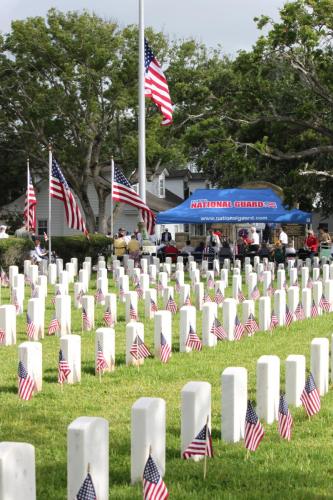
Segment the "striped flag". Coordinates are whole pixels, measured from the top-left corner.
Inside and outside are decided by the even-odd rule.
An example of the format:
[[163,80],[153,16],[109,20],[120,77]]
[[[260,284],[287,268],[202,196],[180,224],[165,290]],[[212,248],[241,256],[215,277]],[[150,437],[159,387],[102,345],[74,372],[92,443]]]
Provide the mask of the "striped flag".
[[326,312],[330,312],[331,307],[330,304],[330,303],[323,294],[322,295],[319,302],[319,307],[320,307]]
[[224,302],[224,296],[221,290],[219,289],[221,288],[217,288],[215,295],[215,302],[218,304],[220,304]]
[[89,472],[88,473],[76,496],[76,500],[97,500],[97,498],[92,478]]
[[[55,301],[56,297],[61,295],[61,291],[58,289],[54,296],[51,300],[52,304],[55,305]],[[83,296],[83,291],[82,294]]]
[[311,278],[309,276],[306,287],[310,289],[314,288],[313,287],[313,282]]
[[173,108],[166,78],[161,68],[160,64],[155,57],[145,38],[145,96],[154,102],[163,116],[163,119],[160,125],[170,125],[173,121]]
[[103,351],[100,342],[97,342],[97,356],[96,371],[98,372],[102,372],[106,369],[108,368],[108,364],[103,353]]
[[34,393],[36,389],[35,381],[28,373],[21,360],[18,365],[18,395],[20,399],[25,400],[30,400]]
[[28,313],[26,315],[26,332],[29,339],[33,339],[36,332],[36,326],[35,324],[30,317]]
[[143,297],[143,290],[139,282],[138,282],[135,287],[135,291],[137,292],[139,300],[140,299],[144,298]]
[[226,340],[228,337],[227,333],[224,328],[220,322],[217,317],[215,317],[210,332],[217,337],[218,340]]
[[302,303],[299,303],[296,308],[295,311],[295,316],[297,320],[304,320],[305,316],[304,313],[304,309]]
[[71,372],[68,362],[65,358],[62,349],[59,350],[58,372],[58,383],[62,384],[66,381],[68,377]]
[[137,321],[138,317],[137,312],[134,307],[131,301],[130,304],[129,313],[130,319]]
[[201,341],[195,332],[191,325],[190,325],[189,329],[189,333],[185,344],[187,346],[185,347],[190,347],[192,350],[201,351],[202,347],[202,343]]
[[54,314],[48,327],[48,335],[52,335],[56,333],[60,328],[60,325],[58,319],[57,319],[55,314]]
[[111,312],[110,307],[107,307],[104,313],[103,320],[104,324],[108,327],[112,327],[114,323],[113,320]]
[[15,292],[13,295],[13,304],[15,307],[16,314],[19,314],[20,310],[20,306],[19,302],[17,298],[17,294]]
[[158,307],[155,301],[151,298],[150,301],[150,308],[151,312],[156,312],[158,311]]
[[101,288],[97,289],[97,290],[95,294],[95,301],[98,303],[100,303],[104,301],[105,299],[104,295]]
[[207,281],[207,289],[213,289],[214,287],[214,281],[211,276],[210,274],[209,277]]
[[82,318],[83,326],[85,330],[90,330],[92,327],[92,323],[84,307],[82,307]]
[[284,439],[290,441],[293,422],[293,419],[288,408],[288,406],[285,394],[281,394],[280,399],[279,405],[278,422],[278,428],[280,436]]
[[36,209],[37,201],[36,196],[31,177],[29,167],[27,169],[27,186],[24,211],[24,216],[25,228],[29,231],[36,232]]
[[190,296],[188,294],[185,299],[184,304],[186,306],[190,306],[191,304]]
[[257,286],[255,286],[252,291],[251,294],[251,299],[254,300],[258,300],[260,298],[260,294],[259,290]]
[[241,339],[244,333],[245,329],[244,325],[240,322],[237,315],[236,315],[235,319],[234,332],[234,340],[238,340],[237,341]]
[[4,342],[5,338],[5,332],[4,330],[0,328],[0,344]]
[[9,285],[9,279],[7,274],[3,269],[1,266],[0,276],[1,286],[6,287]]
[[240,289],[238,289],[237,297],[239,302],[241,303],[242,302],[245,300],[245,296],[244,295]]
[[161,362],[166,363],[167,363],[170,357],[171,353],[171,348],[167,341],[162,332],[161,333],[161,337],[160,352],[160,356]]
[[166,500],[169,496],[167,488],[155,463],[150,454],[146,463],[143,474],[143,500]]
[[267,289],[268,296],[273,296],[275,292],[275,289],[271,283]]
[[245,435],[244,439],[246,448],[251,451],[256,451],[264,435],[264,429],[260,422],[258,417],[252,405],[251,401],[248,401],[246,417],[245,422]]
[[166,310],[170,311],[173,315],[174,314],[177,312],[177,305],[174,299],[173,299],[170,294],[168,301],[167,300]]
[[248,332],[248,336],[253,336],[259,329],[259,327],[257,323],[253,314],[251,312],[247,319],[244,326],[245,326],[245,330]]
[[52,168],[50,182],[50,196],[63,202],[64,204],[67,224],[69,228],[76,229],[82,232],[88,237],[88,232],[78,204],[58,164],[54,158],[52,161]]
[[203,303],[212,302],[212,300],[210,296],[207,292],[205,292],[203,298]]
[[142,216],[144,222],[147,228],[149,234],[154,234],[155,218],[154,214],[142,199],[136,192],[128,180],[121,171],[121,170],[114,166],[114,175],[112,185],[112,198],[116,201],[125,203],[135,207],[139,210]]
[[319,313],[318,310],[318,309],[313,299],[311,307],[311,316],[312,318],[317,317]]
[[270,326],[270,330],[272,330],[278,326],[279,324],[278,319],[274,311],[275,310],[272,310],[271,317]]
[[300,398],[304,408],[306,412],[309,417],[314,415],[319,412],[321,407],[320,396],[315,383],[312,373],[310,373],[306,381],[305,386],[302,393]]
[[285,325],[288,326],[290,326],[293,321],[293,315],[290,310],[288,306],[286,305],[285,321]]
[[188,459],[194,456],[202,456],[213,457],[213,453],[212,442],[211,434],[207,424],[200,430],[200,431],[190,444],[187,447],[183,453],[183,458]]
[[136,360],[143,359],[150,356],[151,354],[150,352],[138,334],[135,338],[133,343],[130,349],[130,353]]

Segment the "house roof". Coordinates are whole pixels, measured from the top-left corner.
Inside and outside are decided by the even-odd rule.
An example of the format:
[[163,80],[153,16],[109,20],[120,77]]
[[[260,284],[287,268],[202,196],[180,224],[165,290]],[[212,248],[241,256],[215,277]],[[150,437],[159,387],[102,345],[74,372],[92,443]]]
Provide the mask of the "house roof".
[[154,212],[158,212],[166,210],[170,208],[173,208],[181,203],[183,199],[166,189],[165,192],[165,198],[160,198],[148,191],[146,191],[146,202],[150,209],[154,211]]

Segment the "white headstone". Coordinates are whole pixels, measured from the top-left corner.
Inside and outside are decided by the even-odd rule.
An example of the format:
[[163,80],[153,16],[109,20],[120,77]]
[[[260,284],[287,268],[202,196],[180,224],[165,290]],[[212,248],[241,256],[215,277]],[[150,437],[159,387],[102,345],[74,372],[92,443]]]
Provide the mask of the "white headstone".
[[180,286],[179,299],[179,306],[181,307],[184,305],[187,298],[190,298],[190,286],[189,284],[185,284]]
[[73,264],[74,276],[76,277],[78,274],[78,259],[74,257],[69,261]]
[[33,445],[27,443],[17,442],[0,442],[0,498],[3,500],[36,500],[36,488],[35,465],[35,449]]
[[223,305],[223,324],[224,328],[228,335],[228,340],[234,340],[234,336],[235,320],[237,311],[237,307],[236,300],[234,299],[228,298],[224,300]]
[[[11,288],[14,286],[14,278],[19,272],[18,266],[14,265],[10,265],[12,266],[9,266],[9,284]],[[38,266],[37,269],[38,271]]]
[[132,307],[135,311],[138,317],[138,295],[136,291],[130,291],[124,294],[125,300],[125,319],[126,323],[133,321],[133,318],[131,318],[130,311],[130,307],[132,304]]
[[278,417],[279,402],[280,396],[280,358],[274,355],[262,355],[257,361],[257,413],[259,418],[263,418],[268,424],[272,424]]
[[38,286],[39,286],[43,289],[43,293],[44,297],[47,297],[48,293],[47,284],[47,276],[43,275],[40,275],[38,278]]
[[272,283],[272,276],[271,271],[264,271],[263,274],[263,293],[266,297],[268,294],[268,290],[270,287]]
[[33,340],[37,340],[43,338],[44,338],[44,332],[45,310],[45,300],[38,298],[33,298],[28,300],[27,309],[28,314],[35,326],[35,332]]
[[255,315],[255,305],[253,300],[244,300],[242,304],[241,303],[242,311],[242,321],[244,325],[249,316],[251,314]]
[[83,321],[83,330],[90,331],[94,329],[95,317],[95,307],[94,296],[90,295],[83,295],[82,298],[82,309],[84,309],[87,315],[90,325],[85,325]]
[[144,327],[143,323],[137,322],[131,322],[126,324],[126,365],[133,365],[137,366],[145,363],[143,358],[138,359],[138,360],[134,358],[130,352],[132,346],[138,334],[142,341],[144,341]]
[[212,347],[216,346],[217,342],[217,337],[211,333],[211,331],[215,318],[217,318],[217,304],[214,302],[208,302],[202,305],[202,339],[203,345],[208,345],[206,346]]
[[302,288],[306,288],[309,278],[309,271],[308,267],[303,266],[301,270],[301,280]]
[[286,294],[284,289],[278,289],[274,294],[274,308],[275,312],[278,322],[279,326],[283,326],[285,324],[286,304]]
[[117,323],[117,303],[118,297],[117,299],[117,294],[113,293],[107,293],[105,296],[105,310],[108,309],[109,309],[111,313],[112,319],[115,322],[113,323]]
[[97,290],[101,290],[103,295],[104,299],[103,298],[98,302],[103,305],[105,304],[105,297],[108,292],[108,280],[104,278],[98,278],[97,281]]
[[321,281],[317,281],[313,282],[312,295],[313,293],[313,299],[316,305],[318,310],[318,314],[321,315],[322,313],[322,309],[319,305],[320,300],[323,292],[323,286]]
[[283,269],[279,269],[277,272],[277,288],[280,289],[284,289],[285,281],[286,283],[285,270]]
[[166,286],[163,290],[163,308],[165,309],[167,305],[169,298],[174,298],[174,287],[172,286]]
[[19,359],[23,364],[28,373],[34,380],[36,385],[37,391],[42,391],[42,344],[39,342],[27,342],[29,341],[21,343],[18,347],[18,353]]
[[96,329],[95,346],[95,371],[97,371],[97,366],[98,346],[100,347],[104,357],[108,365],[109,366],[103,370],[106,371],[113,371],[115,367],[115,330],[112,328],[108,328],[104,327]]
[[82,284],[84,293],[87,293],[89,288],[89,275],[86,269],[82,269],[80,270],[79,271],[79,280]]
[[241,275],[235,275],[235,273],[232,277],[232,298],[238,301],[238,292],[242,290],[242,280]]
[[68,282],[73,284],[75,275],[74,272],[74,267],[73,263],[69,262],[67,263],[66,264],[66,270],[68,274]]
[[305,318],[309,318],[311,315],[312,296],[311,289],[307,288],[303,288],[305,289],[302,289],[302,304]]
[[289,355],[286,360],[286,364],[285,387],[286,397],[288,405],[293,405],[297,407],[302,405],[300,398],[305,385],[305,373],[306,363],[305,356],[301,355]]
[[221,431],[222,439],[227,442],[237,442],[244,438],[245,426],[245,419],[247,407],[247,369],[240,367],[228,367],[223,372],[221,376],[222,392],[222,420]]
[[81,380],[81,336],[77,335],[63,335],[60,340],[60,347],[63,352],[64,357],[68,364],[71,371],[67,379],[66,383],[69,384],[79,383]]
[[157,293],[156,289],[151,288],[147,290],[146,290],[144,294],[145,308],[145,317],[149,319],[151,319],[155,316],[156,312],[153,311],[151,302],[153,301],[156,305],[157,307]]
[[191,348],[186,346],[186,342],[188,337],[189,331],[191,326],[196,333],[196,308],[193,306],[184,306],[180,308],[180,328],[179,332],[180,338],[180,352],[190,352]]
[[161,344],[161,333],[164,337],[169,346],[172,347],[172,316],[170,311],[162,310],[155,313],[154,322],[154,339],[155,357],[160,358]]
[[271,301],[270,297],[266,296],[259,298],[259,329],[263,331],[267,331],[270,329],[271,313]]
[[251,295],[253,291],[253,290],[257,285],[257,274],[251,272],[248,276],[248,298],[251,299]]
[[4,336],[4,340],[1,345],[6,345],[4,346],[12,345],[16,344],[16,311],[14,305],[2,305],[0,308],[0,329],[4,331],[5,335]]
[[293,315],[294,318],[295,311],[299,302],[299,290],[298,286],[290,286],[287,292],[288,298],[288,306],[290,311]]
[[321,397],[328,392],[329,384],[329,340],[326,338],[314,338],[311,343],[311,372],[313,376],[318,390]]
[[[55,296],[55,314],[60,326],[58,333],[60,337],[71,333],[71,296],[67,295],[59,296]],[[82,299],[83,301],[83,296]]]
[[194,288],[195,302],[195,306],[197,310],[202,310],[203,303],[204,289],[204,284],[201,282],[197,283],[196,283]]
[[48,266],[48,282],[50,285],[54,285],[56,283],[57,279],[57,268],[55,263],[50,263]]
[[81,296],[83,292],[83,284],[80,282],[75,282],[74,285],[74,307],[77,309],[81,309],[82,307],[81,300]]
[[63,269],[63,259],[59,258],[56,259],[57,276],[59,279],[60,273]]

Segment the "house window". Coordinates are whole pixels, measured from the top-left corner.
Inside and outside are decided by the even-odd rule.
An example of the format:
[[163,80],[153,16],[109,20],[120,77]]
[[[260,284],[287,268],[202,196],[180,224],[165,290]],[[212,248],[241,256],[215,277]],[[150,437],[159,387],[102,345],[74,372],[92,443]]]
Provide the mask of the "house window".
[[204,224],[191,224],[190,227],[190,232],[192,236],[205,236],[206,234],[206,225]]
[[47,234],[48,232],[48,223],[47,219],[39,219],[38,221],[38,225],[37,232],[39,236],[43,236],[44,232]]
[[159,179],[159,197],[164,198],[165,198],[165,180],[164,176],[160,176]]

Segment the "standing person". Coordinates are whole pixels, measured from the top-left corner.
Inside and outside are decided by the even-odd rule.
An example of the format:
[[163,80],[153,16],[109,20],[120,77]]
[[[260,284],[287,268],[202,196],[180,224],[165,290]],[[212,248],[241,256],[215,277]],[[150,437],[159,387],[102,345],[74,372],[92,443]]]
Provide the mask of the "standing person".
[[251,227],[250,230],[250,239],[251,251],[253,251],[257,252],[259,249],[259,235],[257,232],[255,227]]
[[1,225],[0,228],[0,239],[6,239],[10,236],[6,233],[7,226],[3,225]]
[[131,239],[128,244],[127,247],[128,252],[130,257],[131,258],[137,263],[139,262],[141,255],[140,248],[140,244],[138,240],[137,241],[136,236],[134,233],[131,237]]
[[319,242],[317,238],[314,234],[314,232],[311,228],[309,231],[308,229],[308,235],[306,239],[305,240],[305,246],[307,250],[309,250],[311,256],[315,254],[317,254],[318,250]]
[[281,226],[278,230],[278,238],[281,244],[284,248],[288,245],[288,236],[284,230],[285,229]]
[[161,238],[161,243],[165,243],[164,244],[168,243],[172,240],[172,236],[170,232],[169,233],[168,228],[165,228],[165,231],[162,233]]
[[328,232],[325,228],[319,228],[319,242],[322,243],[331,243],[331,238]]
[[221,245],[221,242],[219,236],[215,234],[213,228],[209,229],[208,234],[206,238],[206,247],[212,247],[213,245],[214,242],[215,244],[215,246],[219,249]]
[[119,232],[117,236],[117,237],[114,238],[113,244],[114,250],[114,254],[117,256],[118,260],[122,260],[127,248],[127,245],[125,240],[123,236],[119,236]]

